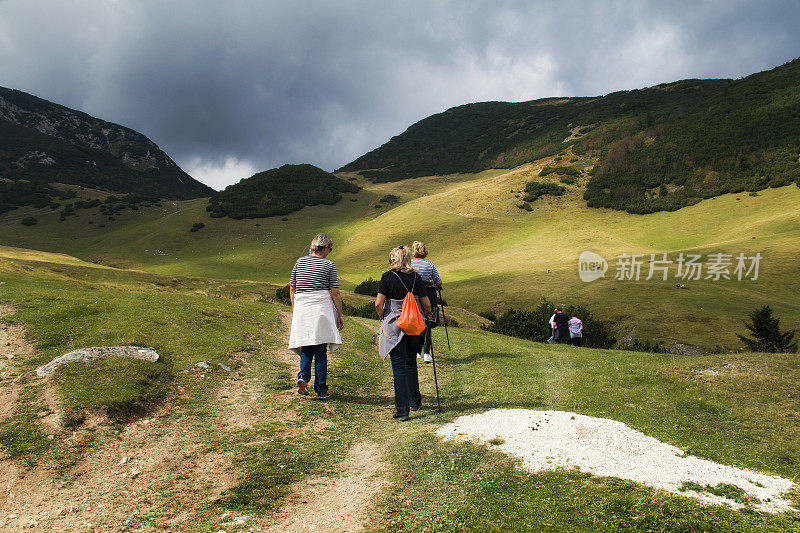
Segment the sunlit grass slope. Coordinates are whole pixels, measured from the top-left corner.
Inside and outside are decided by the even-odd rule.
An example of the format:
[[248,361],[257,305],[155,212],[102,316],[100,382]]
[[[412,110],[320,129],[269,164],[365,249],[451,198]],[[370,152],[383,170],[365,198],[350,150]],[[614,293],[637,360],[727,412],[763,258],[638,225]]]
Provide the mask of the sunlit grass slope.
[[[205,212],[206,201],[167,202],[162,206],[125,212],[113,223],[83,212],[60,223],[56,213],[38,213],[38,225],[24,228],[18,221],[32,211],[18,210],[0,217],[0,244],[60,252],[106,264],[161,273],[286,283],[294,259],[306,252],[311,236],[322,230],[336,241],[332,257],[347,288],[384,270],[389,248],[419,239],[429,244],[430,256],[444,276],[449,302],[476,311],[535,306],[542,297],[566,304],[584,303],[613,324],[623,337],[695,344],[706,348],[739,346],[733,331],[742,331],[742,321],[753,307],[770,304],[782,318],[784,327],[800,327],[800,307],[794,295],[800,290],[800,271],[796,263],[800,246],[800,188],[793,186],[763,190],[753,197],[746,193],[724,195],[678,211],[641,215],[587,207],[581,197],[588,177],[584,172],[562,198],[544,197],[534,202],[531,213],[518,208],[529,179],[558,182],[557,174],[537,177],[543,166],[560,164],[549,158],[508,171],[494,170],[472,175],[434,176],[377,185],[358,179],[365,189],[332,206],[310,207],[284,217],[248,220],[212,219]],[[674,268],[668,280],[616,281],[613,258],[619,254],[667,254],[674,261],[682,251],[706,254],[718,252],[763,256],[758,280],[685,281],[674,277]],[[583,284],[578,277],[577,258],[586,249],[608,258],[611,267],[605,279]],[[583,158],[570,165],[585,171],[597,161]],[[387,193],[401,197],[396,206],[379,202]],[[188,230],[197,221],[207,225],[195,234]],[[648,277],[646,261],[641,276]]]
[[[171,423],[203,444],[203,453],[219,452],[234,456],[235,485],[216,499],[199,492],[191,509],[169,501],[169,485],[139,510],[149,527],[216,531],[221,514],[231,511],[264,520],[282,506],[292,488],[323,475],[346,475],[335,466],[355,442],[372,441],[387,464],[384,491],[378,498],[369,531],[622,531],[798,531],[797,514],[770,515],[709,505],[614,478],[598,478],[575,470],[530,474],[519,471],[514,462],[489,447],[443,442],[434,435],[435,429],[456,417],[495,408],[561,409],[616,420],[701,457],[797,479],[800,469],[800,412],[796,390],[800,360],[792,354],[727,354],[695,357],[572,348],[534,343],[477,330],[455,329],[450,332],[453,350],[447,353],[441,328],[435,332],[443,413],[436,413],[431,365],[420,368],[424,404],[409,423],[392,423],[391,371],[372,346],[375,321],[348,318],[343,332],[345,343],[330,361],[331,400],[324,405],[291,393],[294,368],[282,360],[284,324],[277,318],[287,307],[257,299],[257,292],[214,297],[218,282],[19,259],[0,259],[0,302],[13,304],[18,311],[3,320],[25,324],[36,354],[15,360],[14,373],[26,372],[68,350],[92,345],[138,343],[155,347],[162,356],[163,380],[136,394],[161,393],[162,411],[149,427]],[[83,440],[76,439],[74,428],[44,431],[36,399],[41,383],[31,376],[12,416],[0,424],[0,461],[28,461],[48,467],[35,475],[62,477],[68,487],[85,460],[103,441],[99,427],[78,427]],[[69,407],[88,409],[114,400],[122,386],[141,382],[141,371],[112,374],[117,387],[107,387],[98,379],[123,362],[110,361],[69,367],[54,381],[59,398]],[[232,381],[248,381],[260,395],[258,417],[249,428],[221,425],[220,387]],[[192,370],[200,360],[234,365],[245,374]]]

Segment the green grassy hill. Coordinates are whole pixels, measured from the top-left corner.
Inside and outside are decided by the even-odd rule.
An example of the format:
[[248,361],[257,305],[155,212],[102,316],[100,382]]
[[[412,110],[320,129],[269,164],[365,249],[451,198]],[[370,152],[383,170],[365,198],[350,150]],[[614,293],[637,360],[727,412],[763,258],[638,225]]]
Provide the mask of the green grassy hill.
[[615,92],[602,97],[584,98],[551,98],[518,103],[486,102],[459,106],[420,121],[376,149],[342,167],[341,171],[357,171],[378,182],[430,175],[515,167],[570,148],[576,154],[593,154],[600,158],[584,196],[590,206],[616,208],[638,213],[674,210],[720,194],[759,190],[800,181],[800,152],[796,141],[800,132],[800,58],[771,70],[736,80],[684,80],[638,90]]
[[[423,407],[406,423],[393,422],[391,370],[373,348],[376,320],[346,318],[343,347],[330,358],[328,403],[309,401],[293,389],[297,358],[285,349],[286,307],[263,298],[264,285],[98,268],[67,257],[0,249],[2,324],[7,335],[24,331],[31,350],[4,354],[0,361],[0,466],[9,489],[0,502],[0,528],[22,530],[34,519],[41,528],[63,531],[88,523],[100,531],[118,528],[200,531],[266,529],[285,519],[287,509],[305,523],[319,504],[307,491],[325,492],[330,509],[324,520],[364,520],[369,531],[392,533],[418,531],[727,531],[800,531],[796,513],[767,514],[748,508],[738,511],[612,477],[599,477],[575,469],[529,474],[491,445],[445,442],[433,432],[459,416],[500,408],[570,411],[620,422],[698,457],[797,480],[800,470],[800,406],[796,395],[800,369],[796,354],[726,354],[695,356],[581,349],[534,343],[464,327],[450,331],[453,350],[436,352],[443,413],[437,412],[431,366],[420,368]],[[112,358],[91,363],[62,366],[52,378],[38,378],[33,369],[59,355],[80,347],[131,344],[151,346],[162,356],[157,363]],[[446,345],[441,327],[433,337],[437,348]],[[796,490],[788,496],[797,508],[800,500]],[[451,190],[475,184],[455,181]]]
[[[767,189],[754,196],[745,193],[723,195],[674,212],[634,215],[614,210],[590,208],[581,200],[595,159],[583,157],[570,165],[582,171],[574,184],[564,185],[566,193],[559,197],[544,196],[531,204],[531,212],[518,208],[528,181],[560,182],[557,173],[538,177],[545,166],[558,166],[554,156],[510,171],[497,169],[475,174],[424,177],[404,182],[372,183],[359,177],[362,190],[336,205],[307,207],[281,218],[242,220],[208,217],[206,200],[177,201],[122,212],[111,222],[94,210],[83,210],[61,222],[57,213],[44,209],[22,208],[0,217],[0,244],[64,253],[99,263],[166,274],[286,283],[295,258],[306,253],[311,237],[322,230],[335,239],[334,259],[346,289],[385,270],[389,248],[419,239],[429,244],[430,256],[444,276],[448,303],[477,312],[515,307],[534,308],[542,298],[566,304],[586,304],[598,317],[611,323],[620,338],[693,344],[711,350],[719,346],[735,349],[748,312],[764,303],[773,307],[787,329],[800,327],[800,307],[793,295],[800,291],[800,275],[796,261],[800,231],[800,189],[794,185]],[[679,253],[763,254],[757,281],[675,279],[675,264],[667,281],[616,281],[613,258],[619,254],[667,254],[675,261]],[[586,284],[578,278],[577,258],[584,249],[599,253],[612,263],[606,278]],[[25,228],[19,221],[30,214],[38,217],[39,224]],[[400,197],[399,204],[388,205],[379,200],[390,194]],[[200,231],[189,232],[196,222],[206,223]]]
[[208,208],[213,218],[228,216],[233,219],[258,218],[289,214],[306,206],[325,205],[333,205],[342,199],[341,193],[358,193],[359,187],[309,164],[286,165],[256,174],[228,187],[211,197]]

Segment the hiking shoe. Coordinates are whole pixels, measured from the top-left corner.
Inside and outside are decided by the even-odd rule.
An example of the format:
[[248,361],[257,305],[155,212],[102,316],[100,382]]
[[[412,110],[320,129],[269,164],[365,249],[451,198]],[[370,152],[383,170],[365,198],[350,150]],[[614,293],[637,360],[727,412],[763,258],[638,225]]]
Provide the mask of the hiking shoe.
[[425,353],[423,357],[424,362],[427,363],[431,363],[433,362],[433,358],[430,353]]
[[329,394],[325,393],[327,394],[322,395],[318,394],[314,399],[320,401],[324,401],[328,399],[329,399]]
[[305,395],[309,395],[309,392],[307,388],[307,384],[304,380],[300,379],[297,382],[298,390],[298,394]]
[[394,419],[400,421],[406,421],[410,420],[410,416],[408,415],[400,415],[396,413],[393,416]]
[[410,411],[419,411],[421,409],[422,405],[420,404],[421,405],[412,406],[410,407]]

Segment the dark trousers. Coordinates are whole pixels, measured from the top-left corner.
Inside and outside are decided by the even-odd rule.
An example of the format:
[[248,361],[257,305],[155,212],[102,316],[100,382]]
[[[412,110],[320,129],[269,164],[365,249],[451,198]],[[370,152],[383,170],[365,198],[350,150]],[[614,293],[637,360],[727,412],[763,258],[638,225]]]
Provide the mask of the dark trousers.
[[571,340],[571,344],[574,346],[578,347],[582,347],[583,345],[582,336],[577,336],[579,337],[572,337]]
[[411,408],[420,408],[422,400],[419,385],[416,357],[422,343],[422,335],[412,336],[404,335],[396,346],[390,352],[390,356],[393,374],[396,413],[397,417],[408,416]]
[[326,382],[327,374],[327,344],[322,344],[318,345],[308,346],[301,347],[300,360],[300,371],[296,379],[309,383],[311,376],[311,370],[312,360],[314,363],[314,390],[318,396],[325,396],[328,392],[328,387]]
[[423,344],[423,353],[431,354],[432,344],[432,331],[430,327],[427,327],[421,335],[424,339]]

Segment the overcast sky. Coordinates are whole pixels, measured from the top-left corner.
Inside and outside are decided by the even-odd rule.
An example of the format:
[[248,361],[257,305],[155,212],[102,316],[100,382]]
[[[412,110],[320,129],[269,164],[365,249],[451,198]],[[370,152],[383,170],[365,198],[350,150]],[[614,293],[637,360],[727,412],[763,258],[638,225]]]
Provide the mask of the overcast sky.
[[194,177],[218,190],[256,172],[288,163],[311,163],[331,171],[380,145],[424,117],[464,103],[491,100],[520,101],[550,96],[598,95],[686,78],[739,77],[780,65],[800,55],[800,3],[796,1],[558,1],[379,1],[63,0],[0,0],[0,85],[18,89],[145,133]]

